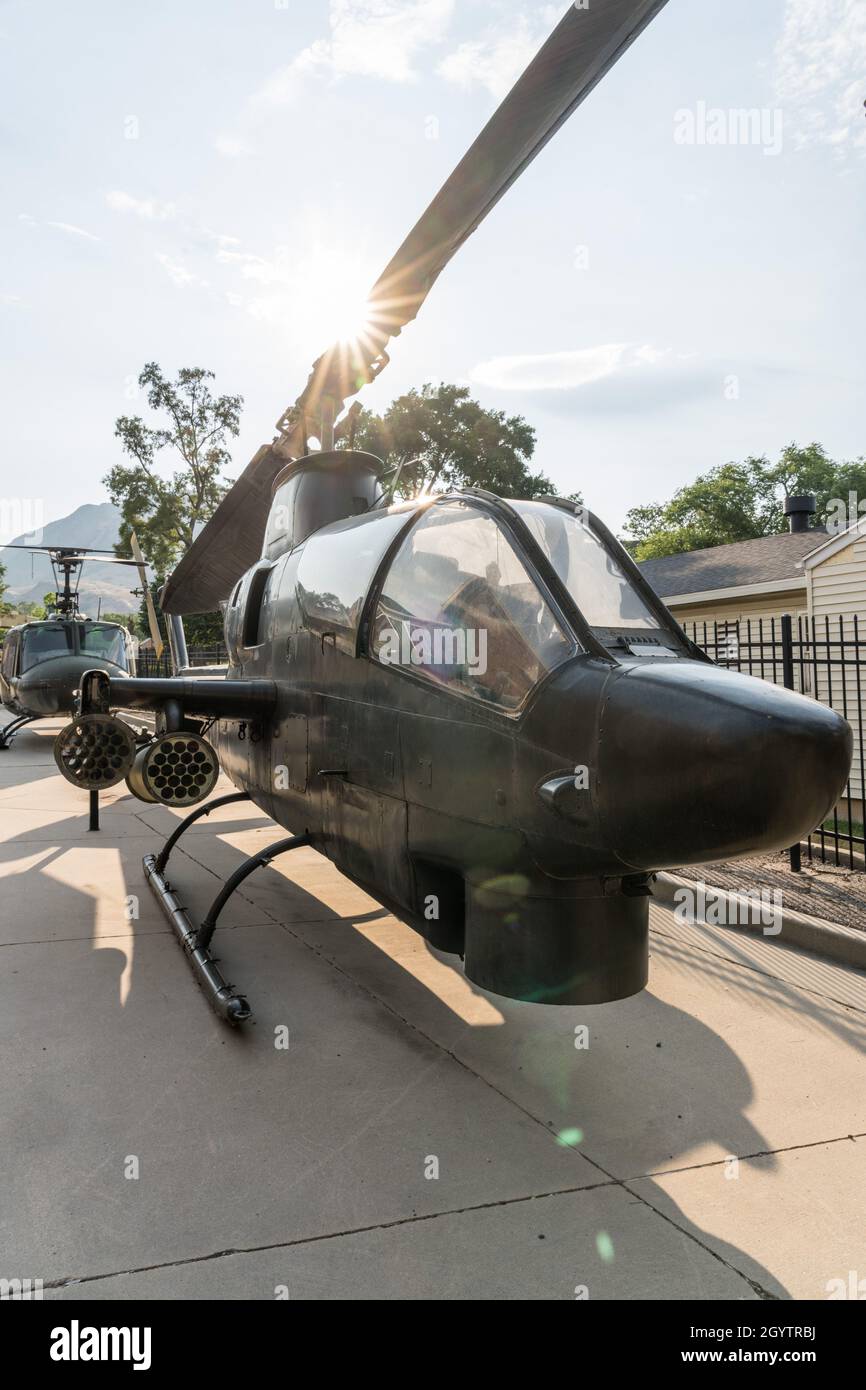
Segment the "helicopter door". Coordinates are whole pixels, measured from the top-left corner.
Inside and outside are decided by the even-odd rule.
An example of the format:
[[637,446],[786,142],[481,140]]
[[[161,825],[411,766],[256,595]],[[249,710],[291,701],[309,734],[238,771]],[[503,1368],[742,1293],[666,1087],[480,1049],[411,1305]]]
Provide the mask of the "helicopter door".
[[313,671],[319,673],[318,688],[312,695],[311,768],[321,810],[321,824],[326,838],[321,848],[340,868],[389,902],[408,908],[414,902],[408,854],[408,813],[403,791],[397,719],[393,710],[365,700],[365,663],[326,644],[313,644]]
[[472,502],[445,500],[432,504],[409,531],[385,574],[372,612],[368,636],[371,676],[380,691],[379,703],[392,709],[397,723],[409,813],[409,848],[416,862],[447,865],[471,844],[480,864],[496,864],[509,835],[519,845],[517,720],[544,678],[576,652],[573,637],[544,594],[522,554],[493,514]]
[[273,582],[273,622],[271,631],[272,671],[280,691],[273,745],[273,770],[276,793],[305,794],[308,788],[309,768],[309,727],[310,675],[312,634],[303,627],[297,595],[297,575],[300,553],[296,552],[285,557]]
[[[271,653],[270,636],[273,616],[272,595],[275,566],[260,563],[248,573],[240,590],[236,588],[230,603],[225,628],[229,646],[230,674],[244,679],[271,678]],[[270,740],[258,720],[222,720],[219,727],[220,758],[225,772],[236,785],[249,787],[254,790],[256,802],[272,813],[273,779],[270,764]]]
[[17,673],[20,636],[16,631],[8,635],[4,644],[0,666],[0,685],[4,699],[10,698],[15,678]]
[[382,898],[405,909],[413,902],[407,845],[407,815],[399,756],[398,728],[393,706],[377,704],[369,689],[370,664],[356,655],[360,617],[377,569],[397,533],[406,526],[407,516],[380,512],[320,532],[307,539],[298,569],[298,592],[309,643],[310,669],[310,794],[322,830],[321,850],[348,874]]

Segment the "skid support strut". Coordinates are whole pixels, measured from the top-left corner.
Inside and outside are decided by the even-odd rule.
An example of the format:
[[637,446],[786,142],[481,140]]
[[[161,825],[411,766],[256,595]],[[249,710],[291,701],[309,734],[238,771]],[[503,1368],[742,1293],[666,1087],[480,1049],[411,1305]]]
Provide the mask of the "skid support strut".
[[35,722],[42,716],[34,715],[26,715],[24,716],[19,716],[8,724],[0,728],[0,751],[6,750],[10,747],[15,736],[21,728],[30,723]]
[[244,792],[225,796],[193,810],[170,836],[159,855],[145,854],[143,861],[145,877],[189,962],[194,974],[213,1008],[228,1023],[237,1024],[250,1018],[252,1011],[246,998],[224,979],[209,948],[219,915],[232,893],[256,869],[286,851],[310,843],[307,835],[294,836],[278,842],[245,861],[226,882],[215,899],[199,928],[195,928],[175,891],[165,877],[165,868],[171,851],[187,828],[197,820],[219,806],[250,799]]

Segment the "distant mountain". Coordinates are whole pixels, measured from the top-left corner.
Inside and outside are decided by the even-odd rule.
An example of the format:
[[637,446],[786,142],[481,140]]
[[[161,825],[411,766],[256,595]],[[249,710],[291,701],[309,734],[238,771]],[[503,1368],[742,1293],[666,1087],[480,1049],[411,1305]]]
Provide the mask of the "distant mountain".
[[[120,512],[112,503],[84,504],[69,515],[43,526],[40,544],[111,550],[119,538]],[[139,584],[137,570],[92,560],[83,567],[79,591],[81,612],[95,618],[101,598],[101,611],[128,613],[136,612],[140,601],[129,592]],[[0,546],[0,562],[5,566],[7,589],[5,599],[9,602],[41,602],[45,593],[54,590],[55,583],[49,557],[43,554],[11,549]],[[30,536],[15,537],[15,544],[25,545],[31,542]]]

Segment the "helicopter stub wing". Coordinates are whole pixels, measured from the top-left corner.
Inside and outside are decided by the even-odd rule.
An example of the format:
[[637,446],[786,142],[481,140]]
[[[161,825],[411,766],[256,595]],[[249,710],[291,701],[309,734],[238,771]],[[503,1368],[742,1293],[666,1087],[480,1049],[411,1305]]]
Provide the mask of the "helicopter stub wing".
[[352,344],[335,344],[315,362],[304,391],[280,419],[275,444],[261,447],[169,578],[163,591],[162,606],[166,613],[211,612],[258,557],[271,500],[270,489],[277,472],[290,459],[306,453],[307,426],[327,402],[331,419],[387,362],[386,344],[415,318],[434,283],[452,257],[541,150],[664,5],[667,0],[593,0],[585,6],[578,0],[564,16],[389,262],[368,296],[370,327]]

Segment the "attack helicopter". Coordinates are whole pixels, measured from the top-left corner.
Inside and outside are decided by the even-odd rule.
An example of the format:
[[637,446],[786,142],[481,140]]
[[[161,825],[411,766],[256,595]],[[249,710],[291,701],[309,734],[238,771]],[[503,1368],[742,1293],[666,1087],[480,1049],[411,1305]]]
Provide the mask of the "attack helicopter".
[[14,626],[6,635],[0,659],[0,703],[16,717],[0,729],[0,751],[8,749],[21,728],[38,720],[73,712],[81,677],[86,670],[100,669],[118,679],[134,671],[136,646],[128,631],[120,624],[87,617],[80,613],[79,590],[82,568],[88,560],[136,567],[146,587],[144,562],[137,545],[134,555],[120,557],[114,552],[62,546],[11,545],[6,548],[48,555],[54,573],[55,589],[48,617]]
[[[247,998],[225,982],[210,949],[214,930],[229,895],[260,865],[309,844],[436,947],[463,957],[467,979],[497,995],[550,1004],[594,1004],[624,998],[646,985],[648,965],[648,906],[656,870],[788,846],[819,823],[841,794],[851,762],[852,736],[847,722],[818,702],[713,665],[685,634],[619,543],[596,515],[563,499],[507,500],[477,489],[400,501],[379,459],[353,448],[358,405],[345,403],[388,364],[387,345],[415,316],[439,274],[515,179],[657,13],[665,0],[595,0],[590,8],[571,7],[401,246],[370,293],[368,330],[317,358],[303,392],[278,422],[276,439],[259,450],[169,578],[161,599],[171,627],[177,674],[162,680],[119,679],[101,670],[84,675],[76,718],[58,735],[54,754],[65,777],[85,789],[122,779],[141,800],[190,809],[159,852],[144,857],[146,878],[212,1007],[231,1024],[251,1016]],[[248,799],[291,834],[240,865],[196,926],[167,875],[168,857],[186,829],[218,805]],[[182,614],[211,610],[224,604],[228,672],[198,678],[183,665]],[[156,735],[138,748],[122,734],[115,709],[157,711]],[[209,802],[219,764],[239,790]]]

